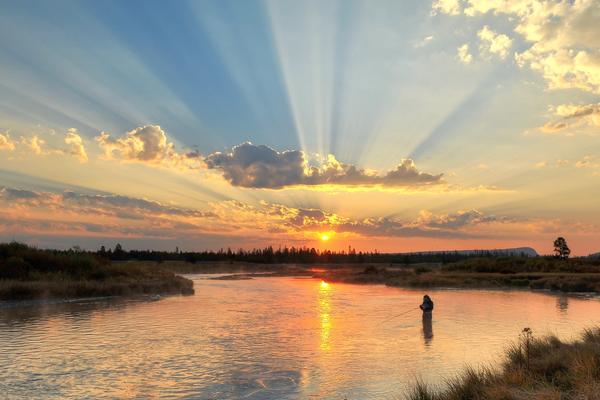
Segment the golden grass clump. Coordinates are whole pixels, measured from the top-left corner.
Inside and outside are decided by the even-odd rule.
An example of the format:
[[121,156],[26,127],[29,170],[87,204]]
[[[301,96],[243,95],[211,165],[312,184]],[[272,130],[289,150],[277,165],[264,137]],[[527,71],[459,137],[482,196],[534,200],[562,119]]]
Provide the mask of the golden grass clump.
[[600,400],[600,328],[593,328],[583,332],[581,339],[570,343],[564,342],[553,336],[541,338],[534,338],[530,330],[524,330],[518,342],[507,349],[504,362],[498,371],[483,368],[469,368],[459,376],[449,380],[443,390],[432,390],[419,380],[407,396],[407,400],[523,400],[527,399],[546,400]]

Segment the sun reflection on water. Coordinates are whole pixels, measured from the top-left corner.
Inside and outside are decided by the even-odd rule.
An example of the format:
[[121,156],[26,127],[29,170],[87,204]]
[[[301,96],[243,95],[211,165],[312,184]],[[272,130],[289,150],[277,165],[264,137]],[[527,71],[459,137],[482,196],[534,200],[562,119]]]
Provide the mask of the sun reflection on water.
[[323,350],[330,350],[330,335],[332,326],[331,315],[331,285],[325,281],[321,281],[319,285],[318,294],[318,307],[320,322],[320,348]]

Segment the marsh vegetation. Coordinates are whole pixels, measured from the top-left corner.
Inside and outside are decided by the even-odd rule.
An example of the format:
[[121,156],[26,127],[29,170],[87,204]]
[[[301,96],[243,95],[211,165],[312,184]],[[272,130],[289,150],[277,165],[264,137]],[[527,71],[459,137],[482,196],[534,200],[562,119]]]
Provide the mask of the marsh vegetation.
[[596,293],[600,292],[600,261],[589,259],[559,259],[551,257],[502,257],[500,258],[473,258],[447,264],[392,265],[371,265],[359,269],[340,271],[326,271],[318,275],[324,279],[342,282],[367,284],[371,283],[402,287],[432,288],[441,287],[468,288],[510,288],[539,289],[566,292],[579,292]]
[[179,276],[172,272],[155,266],[151,267],[137,263],[115,263],[92,254],[73,250],[66,251],[42,250],[18,243],[0,244],[0,300],[13,300],[47,298],[69,298],[142,294],[172,293],[193,294],[193,283],[189,280]]
[[461,375],[448,381],[445,389],[433,389],[419,381],[407,397],[410,400],[511,400],[542,399],[553,400],[600,399],[600,328],[585,330],[581,339],[571,342],[564,342],[553,336],[534,338],[531,331],[526,328],[519,341],[507,349],[504,355],[504,360],[499,361],[500,368],[468,368]]

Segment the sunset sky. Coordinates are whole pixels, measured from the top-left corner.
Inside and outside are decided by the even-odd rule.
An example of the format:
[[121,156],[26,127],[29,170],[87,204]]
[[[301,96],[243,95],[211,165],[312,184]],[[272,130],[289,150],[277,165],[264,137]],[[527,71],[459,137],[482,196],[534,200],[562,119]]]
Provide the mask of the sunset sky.
[[398,252],[531,246],[541,253],[551,253],[553,239],[563,235],[577,256],[600,251],[600,0],[494,0],[312,1],[132,1],[0,1],[0,241],[19,240],[44,247],[67,248],[76,245],[92,249],[122,243],[125,248],[195,250],[280,245]]

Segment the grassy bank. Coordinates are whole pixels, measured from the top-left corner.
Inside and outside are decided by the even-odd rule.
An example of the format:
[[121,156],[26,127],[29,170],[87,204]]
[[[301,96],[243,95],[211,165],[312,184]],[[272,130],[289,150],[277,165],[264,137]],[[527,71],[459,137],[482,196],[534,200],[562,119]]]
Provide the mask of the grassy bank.
[[560,260],[549,258],[524,258],[513,257],[497,259],[492,258],[474,259],[443,265],[391,266],[372,265],[360,270],[350,270],[328,271],[318,274],[320,278],[330,281],[364,284],[384,284],[389,286],[423,288],[449,287],[456,288],[518,288],[539,289],[566,292],[577,292],[600,293],[600,265],[599,261],[581,260]]
[[89,254],[74,252],[59,252],[35,249],[18,243],[0,244],[0,300],[14,300],[48,298],[68,298],[166,293],[180,294],[193,294],[193,282],[181,277],[168,270],[134,263],[116,264]]
[[581,340],[566,343],[553,336],[537,339],[532,337],[526,332],[519,342],[506,351],[505,358],[499,369],[468,369],[461,375],[447,382],[447,388],[442,390],[431,389],[422,383],[417,383],[406,399],[411,400],[521,400],[529,399],[560,400],[600,400],[600,328],[584,331]]
[[278,276],[309,275],[329,281],[360,284],[384,284],[390,286],[416,288],[512,288],[574,292],[600,293],[600,260],[578,259],[561,260],[550,257],[505,257],[503,258],[475,258],[447,264],[391,264],[387,263],[367,264],[261,264],[242,262],[204,262],[190,263],[182,261],[169,261],[159,262],[148,261],[126,262],[150,269],[157,268],[179,273],[232,273],[239,274],[270,273],[262,276]]

